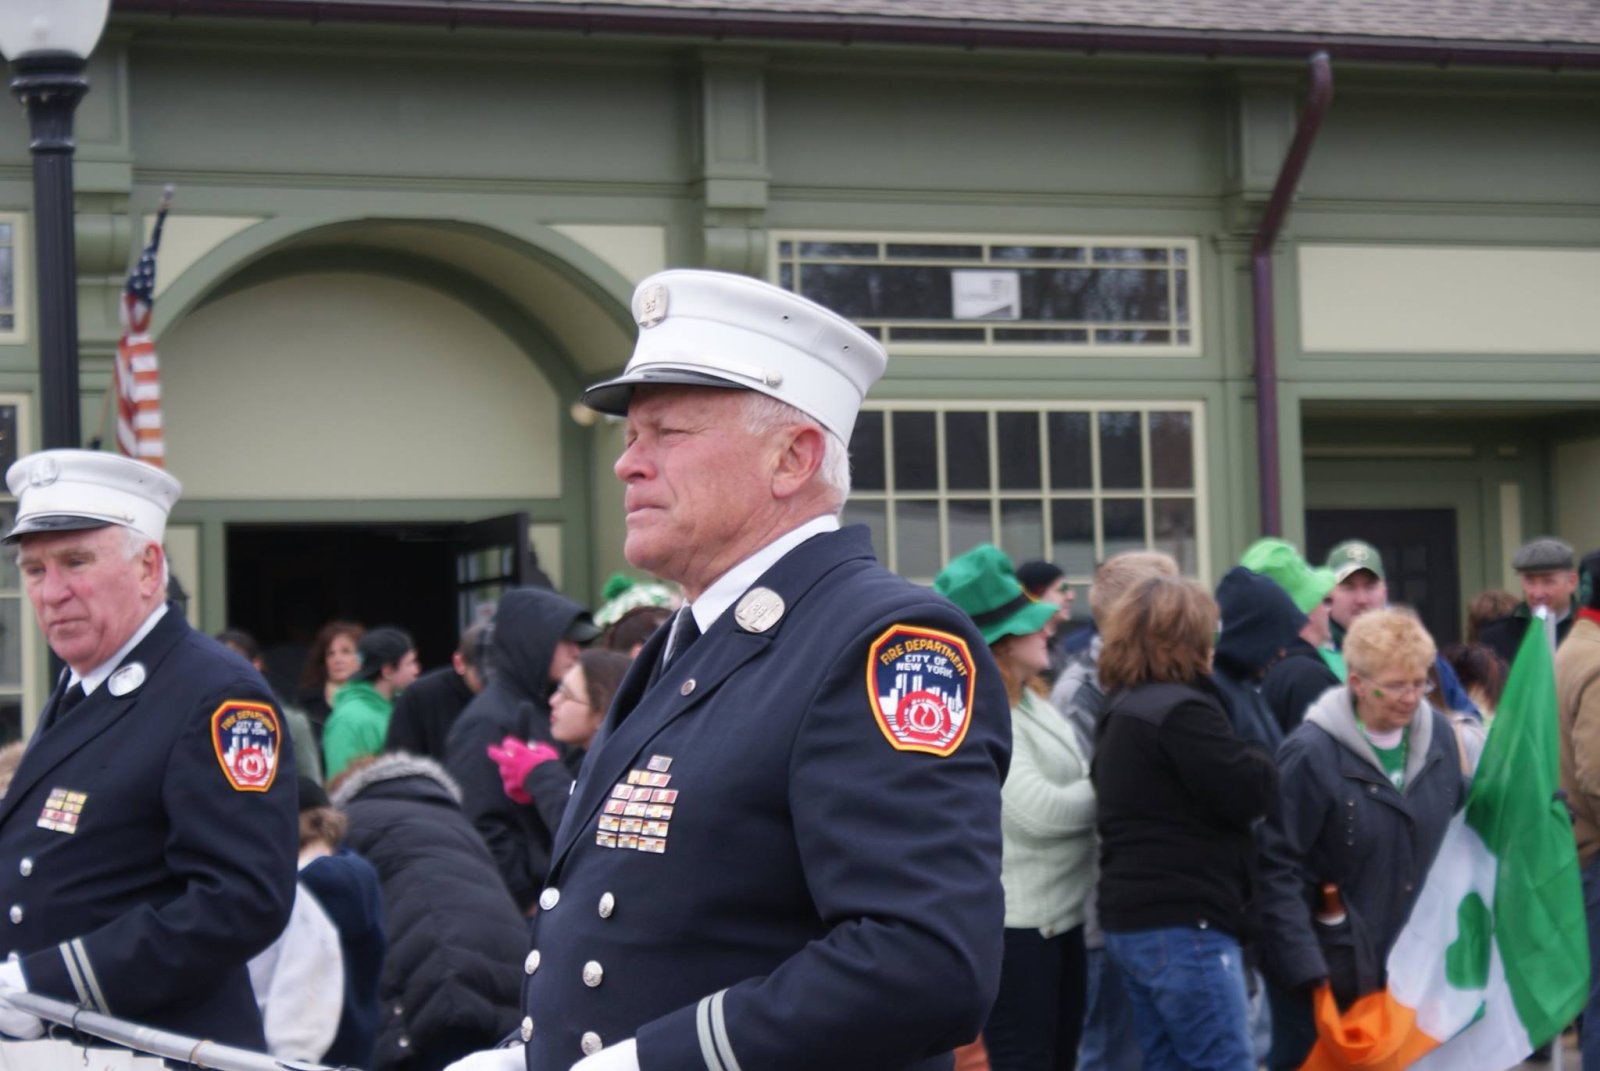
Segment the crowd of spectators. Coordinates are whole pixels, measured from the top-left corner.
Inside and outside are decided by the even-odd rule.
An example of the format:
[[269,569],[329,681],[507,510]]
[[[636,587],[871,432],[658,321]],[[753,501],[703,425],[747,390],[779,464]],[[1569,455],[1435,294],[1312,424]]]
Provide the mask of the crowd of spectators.
[[[1002,674],[1011,705],[1012,765],[1002,794],[1004,954],[999,995],[981,1037],[962,1054],[961,1066],[1015,1069],[1297,1068],[1314,1042],[1310,997],[1327,984],[1342,1007],[1384,984],[1383,966],[1453,814],[1464,805],[1473,768],[1508,675],[1506,649],[1545,606],[1564,640],[1587,598],[1564,543],[1540,539],[1517,553],[1526,598],[1490,590],[1470,603],[1465,642],[1438,648],[1414,610],[1390,605],[1380,552],[1352,539],[1315,567],[1282,539],[1257,542],[1209,593],[1158,551],[1123,552],[1099,564],[1087,593],[1089,622],[1070,636],[1073,588],[1050,562],[1014,563],[991,544],[960,554],[940,573],[934,587],[974,619]],[[295,698],[281,701],[301,772],[301,879],[289,929],[251,966],[272,1052],[280,1058],[409,1071],[435,1071],[515,1030],[528,931],[570,787],[636,652],[677,606],[669,588],[616,578],[596,613],[545,587],[506,591],[492,616],[465,629],[449,664],[419,674],[415,647],[404,628],[332,621],[318,634]],[[253,638],[232,629],[218,637],[260,665]]]

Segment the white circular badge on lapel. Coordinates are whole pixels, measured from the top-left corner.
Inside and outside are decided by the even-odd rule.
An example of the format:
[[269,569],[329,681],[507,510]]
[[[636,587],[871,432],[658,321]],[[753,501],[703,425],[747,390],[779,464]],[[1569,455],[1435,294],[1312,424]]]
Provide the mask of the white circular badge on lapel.
[[146,679],[146,671],[141,663],[131,663],[115,671],[108,680],[107,686],[111,695],[118,697],[124,696],[140,687]]
[[740,628],[747,632],[760,633],[767,631],[780,620],[785,611],[784,600],[775,592],[762,586],[748,591],[739,601],[735,609],[735,619]]

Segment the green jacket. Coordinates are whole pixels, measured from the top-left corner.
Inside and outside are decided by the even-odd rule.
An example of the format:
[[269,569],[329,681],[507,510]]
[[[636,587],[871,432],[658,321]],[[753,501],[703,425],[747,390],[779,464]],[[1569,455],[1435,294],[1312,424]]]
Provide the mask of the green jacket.
[[382,753],[394,704],[366,681],[352,681],[343,686],[336,694],[323,733],[323,747],[326,779],[333,779],[355,758]]

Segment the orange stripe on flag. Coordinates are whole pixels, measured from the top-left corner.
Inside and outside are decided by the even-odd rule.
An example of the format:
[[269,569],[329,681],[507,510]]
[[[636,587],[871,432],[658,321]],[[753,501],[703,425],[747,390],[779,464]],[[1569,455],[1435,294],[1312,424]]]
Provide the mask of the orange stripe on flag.
[[1316,991],[1314,1007],[1318,1041],[1300,1071],[1404,1071],[1441,1042],[1417,1028],[1415,1010],[1396,1002],[1386,989],[1363,996],[1341,1015],[1329,987],[1325,984]]

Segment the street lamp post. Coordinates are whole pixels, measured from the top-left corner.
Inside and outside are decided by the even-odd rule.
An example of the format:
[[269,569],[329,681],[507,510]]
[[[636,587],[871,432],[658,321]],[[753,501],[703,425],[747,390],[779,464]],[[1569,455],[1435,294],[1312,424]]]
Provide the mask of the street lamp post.
[[84,67],[107,21],[109,0],[3,0],[0,4],[0,51],[12,66],[11,90],[28,112],[33,160],[34,217],[40,348],[40,416],[43,448],[80,447],[75,239],[73,185],[73,121],[75,109],[88,88]]

